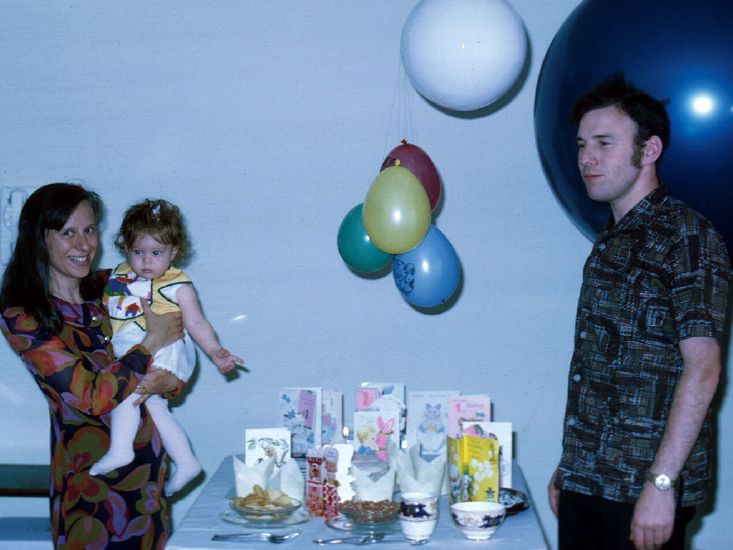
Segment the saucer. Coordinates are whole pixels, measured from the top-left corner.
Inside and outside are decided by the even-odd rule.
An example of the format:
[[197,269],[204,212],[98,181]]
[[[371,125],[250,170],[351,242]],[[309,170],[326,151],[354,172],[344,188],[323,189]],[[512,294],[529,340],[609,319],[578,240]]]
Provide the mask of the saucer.
[[527,495],[520,491],[508,488],[500,488],[498,501],[506,506],[506,511],[507,515],[514,515],[528,508],[529,504]]
[[304,509],[299,509],[286,518],[281,520],[267,520],[263,519],[255,520],[246,518],[232,510],[226,510],[221,513],[221,518],[225,521],[231,523],[249,527],[277,528],[283,526],[295,525],[307,522],[311,519],[310,514]]

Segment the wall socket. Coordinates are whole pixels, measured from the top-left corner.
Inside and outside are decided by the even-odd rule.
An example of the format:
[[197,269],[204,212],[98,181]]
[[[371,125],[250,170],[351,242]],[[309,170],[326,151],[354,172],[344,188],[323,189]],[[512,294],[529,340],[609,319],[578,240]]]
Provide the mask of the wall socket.
[[13,187],[2,187],[1,203],[0,244],[0,264],[6,265],[11,257],[17,236],[18,224],[22,207],[25,201],[37,187],[18,186]]

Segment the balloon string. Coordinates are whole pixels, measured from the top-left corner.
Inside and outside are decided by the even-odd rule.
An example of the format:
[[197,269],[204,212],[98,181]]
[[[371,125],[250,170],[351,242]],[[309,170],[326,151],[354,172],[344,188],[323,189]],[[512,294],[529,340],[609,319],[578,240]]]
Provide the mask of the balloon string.
[[400,59],[398,62],[397,77],[395,83],[387,130],[384,142],[384,149],[382,158],[386,157],[387,153],[400,144],[401,140],[406,139],[411,143],[415,140],[410,100],[410,85]]

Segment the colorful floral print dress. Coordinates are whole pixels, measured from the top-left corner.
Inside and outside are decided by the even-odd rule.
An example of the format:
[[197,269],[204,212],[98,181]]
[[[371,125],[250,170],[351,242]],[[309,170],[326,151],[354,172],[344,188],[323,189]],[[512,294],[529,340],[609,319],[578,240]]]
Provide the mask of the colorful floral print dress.
[[54,544],[57,549],[163,549],[170,534],[170,511],[162,489],[166,474],[165,452],[158,433],[144,407],[134,446],[136,455],[132,463],[105,476],[91,477],[88,470],[109,448],[109,412],[134,390],[146,371],[151,356],[138,345],[119,360],[115,360],[110,341],[112,334],[110,323],[99,301],[75,305],[56,299],[56,305],[65,322],[61,333],[50,338],[43,336],[36,321],[20,307],[7,308],[0,320],[0,329],[12,347],[22,358],[48,401],[51,424],[51,455],[50,506]]

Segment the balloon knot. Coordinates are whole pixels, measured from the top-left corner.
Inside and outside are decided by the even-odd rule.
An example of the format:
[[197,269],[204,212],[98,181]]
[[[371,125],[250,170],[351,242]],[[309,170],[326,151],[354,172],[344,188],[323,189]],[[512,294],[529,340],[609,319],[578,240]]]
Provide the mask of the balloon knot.
[[405,138],[401,140],[401,142],[403,145],[407,145],[407,143],[408,143],[406,138]]

